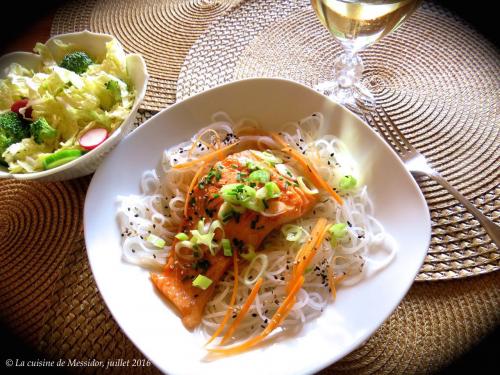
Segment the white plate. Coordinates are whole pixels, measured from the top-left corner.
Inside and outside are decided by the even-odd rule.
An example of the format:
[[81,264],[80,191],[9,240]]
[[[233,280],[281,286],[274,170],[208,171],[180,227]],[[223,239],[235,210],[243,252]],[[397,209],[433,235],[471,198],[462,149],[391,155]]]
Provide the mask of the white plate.
[[[221,86],[192,97],[161,112],[149,120],[120,143],[101,165],[93,178],[86,198],[84,215],[85,237],[90,264],[102,296],[119,325],[137,347],[161,370],[170,374],[237,374],[302,374],[315,372],[338,360],[359,346],[377,329],[399,304],[411,285],[424,259],[430,241],[430,218],[425,201],[418,187],[395,154],[375,132],[350,112],[309,88],[290,81],[273,79],[250,79]],[[140,193],[139,184],[142,172],[156,167],[165,148],[189,139],[200,127],[209,125],[213,112],[226,111],[233,119],[252,117],[267,128],[274,128],[288,121],[297,120],[317,111],[324,113],[328,132],[339,137],[345,142],[364,173],[363,177],[375,205],[375,215],[399,244],[399,251],[395,259],[386,269],[354,286],[340,289],[335,303],[329,306],[319,318],[307,325],[299,334],[239,355],[210,361],[205,360],[204,340],[197,334],[187,331],[173,309],[156,292],[145,270],[121,261],[121,239],[116,217],[116,196]]]

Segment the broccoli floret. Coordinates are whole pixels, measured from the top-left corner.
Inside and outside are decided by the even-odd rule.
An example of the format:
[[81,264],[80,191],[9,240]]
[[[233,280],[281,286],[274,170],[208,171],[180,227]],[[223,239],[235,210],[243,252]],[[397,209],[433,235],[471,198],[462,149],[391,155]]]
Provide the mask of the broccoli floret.
[[53,138],[57,135],[57,131],[53,127],[49,125],[45,118],[42,117],[31,123],[30,128],[31,134],[33,137],[36,144],[42,144],[46,140]]
[[82,74],[86,72],[88,68],[93,62],[91,58],[84,52],[79,51],[75,52],[65,55],[59,66],[74,72],[78,74]]
[[100,102],[101,108],[107,111],[111,110],[116,103],[121,102],[121,90],[118,81],[114,80],[108,80],[104,85],[106,89],[100,96]]
[[1,156],[10,145],[20,142],[24,138],[30,137],[29,127],[26,125],[21,116],[16,113],[10,111],[4,113],[0,115],[0,161],[4,161]]
[[119,86],[118,81],[114,80],[109,80],[105,85],[106,89],[109,90],[115,101],[117,102],[121,100],[121,91]]

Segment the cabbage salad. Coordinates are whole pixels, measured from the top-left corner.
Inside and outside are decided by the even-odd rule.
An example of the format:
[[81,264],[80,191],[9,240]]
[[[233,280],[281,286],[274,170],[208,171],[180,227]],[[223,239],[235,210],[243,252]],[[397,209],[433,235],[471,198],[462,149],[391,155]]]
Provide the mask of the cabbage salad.
[[[42,59],[40,71],[33,71],[17,63],[11,64],[4,73],[4,78],[0,80],[0,163],[7,167],[10,173],[28,173],[54,168],[77,158],[101,144],[120,126],[131,110],[136,95],[127,72],[126,57],[122,47],[116,39],[106,43],[106,55],[100,62],[92,55],[92,51],[84,51],[73,45],[55,39],[55,47],[50,50],[45,44],[37,43],[34,50]],[[64,56],[59,62],[53,56]]]

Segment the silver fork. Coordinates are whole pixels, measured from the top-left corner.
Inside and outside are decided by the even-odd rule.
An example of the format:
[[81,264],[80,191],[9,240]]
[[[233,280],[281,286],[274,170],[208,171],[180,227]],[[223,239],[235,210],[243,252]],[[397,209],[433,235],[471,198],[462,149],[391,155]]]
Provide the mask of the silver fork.
[[472,204],[437,171],[432,168],[422,154],[412,146],[395,124],[384,109],[380,106],[374,105],[373,102],[368,105],[374,109],[370,110],[361,100],[357,100],[357,104],[362,113],[367,121],[376,127],[379,133],[396,152],[404,163],[406,167],[414,176],[423,175],[427,176],[438,183],[449,192],[460,202],[464,205],[481,224],[494,243],[500,248],[500,226],[495,223]]

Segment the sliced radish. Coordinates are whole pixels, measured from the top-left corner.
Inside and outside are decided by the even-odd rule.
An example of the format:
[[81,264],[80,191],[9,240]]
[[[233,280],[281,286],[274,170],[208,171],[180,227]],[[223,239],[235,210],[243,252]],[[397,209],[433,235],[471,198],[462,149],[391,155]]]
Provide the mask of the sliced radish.
[[80,137],[79,142],[80,146],[87,150],[91,150],[97,147],[107,139],[108,135],[108,130],[101,128],[97,128],[89,130]]
[[21,99],[14,102],[11,106],[11,111],[24,116],[26,118],[31,118],[32,114],[32,108],[28,106],[29,100],[27,99]]

